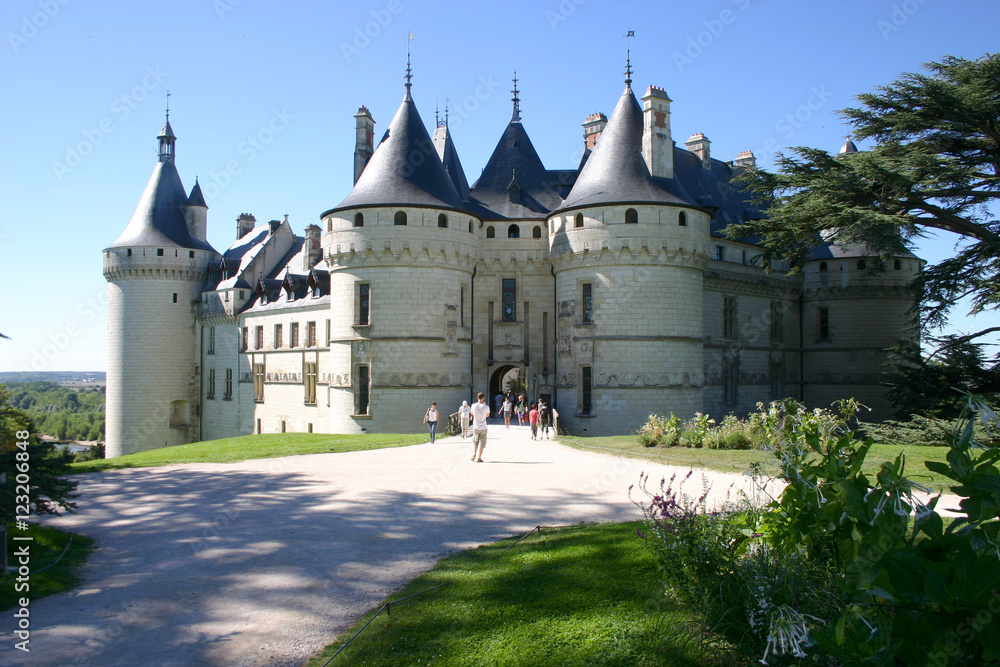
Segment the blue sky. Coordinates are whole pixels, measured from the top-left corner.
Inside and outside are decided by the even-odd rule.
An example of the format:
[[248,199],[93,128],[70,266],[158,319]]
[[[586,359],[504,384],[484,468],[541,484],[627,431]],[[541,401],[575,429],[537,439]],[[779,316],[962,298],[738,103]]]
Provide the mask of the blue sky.
[[[837,150],[847,131],[835,112],[854,103],[854,98],[946,54],[974,58],[997,48],[1000,5],[990,0],[866,0],[765,3],[761,0],[678,2],[568,0],[461,3],[384,0],[338,3],[250,0],[186,0],[143,2],[63,0],[6,0],[0,22],[0,58],[7,101],[0,108],[5,143],[0,159],[0,262],[7,287],[0,296],[0,331],[14,340],[0,340],[0,370],[104,370],[107,297],[100,252],[123,231],[152,172],[168,89],[179,171],[188,190],[198,175],[209,204],[209,241],[221,252],[235,239],[235,217],[249,211],[261,222],[288,214],[298,233],[349,194],[352,183],[355,114],[362,103],[371,110],[379,137],[402,100],[407,34],[412,31],[413,95],[425,124],[433,126],[435,105],[449,101],[451,130],[470,183],[477,177],[510,118],[511,71],[517,69],[524,125],[547,168],[574,168],[583,146],[581,123],[590,112],[610,113],[623,88],[626,29],[636,31],[630,46],[635,90],[658,84],[672,97],[672,130],[676,142],[702,131],[712,140],[712,156],[728,161],[749,148],[767,168],[776,150],[801,144]],[[917,253],[932,261],[951,254],[953,239],[923,241]]]

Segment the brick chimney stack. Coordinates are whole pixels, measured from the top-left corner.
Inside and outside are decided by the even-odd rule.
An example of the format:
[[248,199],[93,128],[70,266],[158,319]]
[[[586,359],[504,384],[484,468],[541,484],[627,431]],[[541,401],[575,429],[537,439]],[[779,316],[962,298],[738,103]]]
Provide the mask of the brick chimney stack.
[[690,136],[685,143],[687,150],[696,154],[701,159],[703,168],[707,169],[711,169],[710,152],[710,141],[703,133],[697,133]]
[[670,99],[662,88],[649,86],[642,98],[643,112],[642,154],[652,177],[673,178],[673,151],[674,147],[670,127]]
[[354,184],[358,180],[374,151],[373,140],[375,122],[366,106],[361,106],[355,117],[356,121],[356,147],[354,159]]

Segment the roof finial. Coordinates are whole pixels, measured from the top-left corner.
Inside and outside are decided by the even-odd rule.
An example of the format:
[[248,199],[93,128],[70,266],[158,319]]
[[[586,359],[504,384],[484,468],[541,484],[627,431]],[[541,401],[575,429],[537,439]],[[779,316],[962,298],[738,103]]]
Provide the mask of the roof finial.
[[512,92],[513,96],[512,100],[513,104],[512,122],[520,122],[519,98],[517,86],[518,79],[517,78],[515,68],[513,79],[513,88]]
[[440,127],[441,125],[439,115],[439,105],[438,100],[436,100],[435,107],[435,127]]
[[171,95],[169,90],[167,90],[166,93],[166,120],[169,121],[169,99],[170,95]]
[[630,63],[630,39],[635,36],[634,30],[627,29],[626,39],[627,41],[627,59],[625,72],[626,76],[625,82],[630,89],[632,80],[631,75],[632,73]]
[[406,82],[405,86],[408,94],[411,87],[412,72],[410,62],[410,41],[412,41],[414,37],[413,32],[408,33],[407,46],[407,57]]
[[446,98],[445,115],[445,126],[449,125],[448,124],[449,110],[449,98]]

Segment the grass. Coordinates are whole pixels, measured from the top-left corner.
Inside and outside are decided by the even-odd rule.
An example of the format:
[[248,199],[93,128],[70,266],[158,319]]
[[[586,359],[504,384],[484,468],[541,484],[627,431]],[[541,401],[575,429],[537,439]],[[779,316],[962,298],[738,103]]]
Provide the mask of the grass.
[[[755,450],[731,450],[677,447],[646,447],[640,444],[636,436],[632,435],[597,437],[562,436],[558,440],[563,444],[581,449],[603,451],[614,454],[644,459],[668,465],[709,469],[724,472],[741,474],[754,462],[768,464],[771,459],[766,452]],[[868,453],[863,469],[872,481],[883,462],[893,460],[902,452],[906,458],[906,474],[912,479],[938,489],[942,489],[954,483],[947,478],[926,469],[923,461],[935,461],[946,462],[947,447],[875,444]]]
[[[407,666],[432,664],[440,667],[514,665],[537,667],[703,665],[742,664],[745,660],[724,659],[723,647],[702,632],[686,610],[668,606],[653,554],[636,535],[637,523],[582,525],[536,533],[507,550],[514,540],[505,540],[444,558],[428,573],[414,580],[389,600],[403,598],[447,581],[451,584],[393,607],[390,614],[383,613],[340,655],[330,665]],[[372,616],[374,610],[308,663],[312,667],[320,667]]]
[[78,462],[71,465],[74,472],[90,472],[126,468],[159,466],[182,463],[229,463],[247,460],[317,453],[336,453],[406,446],[427,442],[429,438],[428,434],[375,434],[343,435],[291,433],[242,436],[155,449],[113,458]]
[[[94,539],[73,534],[73,542],[58,564],[42,572],[40,570],[56,562],[69,541],[70,533],[31,523],[27,531],[17,530],[13,523],[8,525],[7,552],[9,566],[20,566],[19,560],[14,552],[28,544],[30,573],[27,582],[18,582],[18,573],[14,572],[3,575],[0,579],[0,611],[16,607],[20,598],[27,598],[32,601],[76,587],[80,579],[77,575],[77,568],[85,563],[93,547]],[[13,537],[32,536],[32,541],[13,540]],[[16,586],[26,584],[29,590],[16,590]]]

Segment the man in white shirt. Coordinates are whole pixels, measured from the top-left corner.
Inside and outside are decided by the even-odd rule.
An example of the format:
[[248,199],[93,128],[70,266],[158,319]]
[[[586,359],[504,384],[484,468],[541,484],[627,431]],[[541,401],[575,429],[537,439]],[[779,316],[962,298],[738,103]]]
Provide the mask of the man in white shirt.
[[478,402],[472,407],[473,427],[473,438],[474,452],[472,460],[478,462],[483,462],[482,454],[486,444],[487,432],[488,426],[487,419],[490,415],[490,408],[486,403],[486,397],[481,391],[477,396]]

